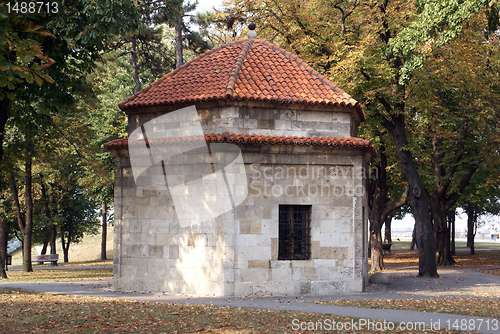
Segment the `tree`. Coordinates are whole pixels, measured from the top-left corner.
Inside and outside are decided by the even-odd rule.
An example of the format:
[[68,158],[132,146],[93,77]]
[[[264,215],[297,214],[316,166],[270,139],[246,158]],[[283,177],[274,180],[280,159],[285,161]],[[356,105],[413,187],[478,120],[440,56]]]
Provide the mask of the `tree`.
[[409,89],[412,93],[408,99],[412,128],[416,130],[411,135],[411,141],[414,146],[413,150],[423,163],[418,166],[420,174],[430,195],[430,206],[434,222],[439,265],[450,265],[454,263],[450,247],[451,225],[448,224],[447,213],[457,202],[480,166],[488,162],[491,167],[484,171],[488,174],[492,172],[491,168],[499,163],[499,156],[496,150],[499,143],[499,132],[497,128],[500,114],[497,109],[496,101],[500,98],[498,75],[499,71],[497,57],[493,56],[499,44],[493,39],[486,39],[480,28],[486,25],[486,15],[474,15],[467,21],[467,25],[457,37],[446,45],[434,48],[423,63],[422,69],[416,71]]
[[[66,0],[63,6],[58,6],[58,15],[31,14],[19,15],[6,13],[5,3],[0,5],[0,24],[5,30],[5,37],[0,40],[0,148],[3,149],[5,126],[11,118],[29,122],[18,126],[36,124],[30,120],[42,116],[49,119],[75,102],[75,96],[79,94],[90,94],[89,85],[85,81],[84,75],[93,69],[94,61],[100,57],[107,44],[106,40],[117,34],[124,34],[129,30],[128,24],[136,24],[137,20],[132,2],[128,0],[124,1],[112,0]],[[21,219],[19,204],[17,206],[19,226],[23,231],[23,246],[25,250],[23,267],[26,272],[31,270],[30,254],[31,246],[31,233],[33,226],[33,203],[31,192],[32,177],[31,172],[32,163],[30,149],[32,144],[30,131],[26,131],[25,191],[26,217],[25,221]],[[44,80],[52,84],[40,88]],[[0,151],[0,163],[4,152]],[[16,188],[14,183],[12,191]]]
[[9,13],[6,4],[2,3],[0,6],[0,28],[3,33],[2,38],[0,38],[0,163],[2,162],[4,154],[3,149],[3,143],[5,131],[5,126],[9,117],[9,106],[11,101],[15,100],[15,93],[17,88],[21,85],[32,85],[35,83],[42,86],[43,81],[53,82],[53,78],[43,72],[55,62],[45,54],[38,37],[52,36],[50,32],[41,29],[44,27],[29,20],[34,18],[32,14],[18,15],[13,12]]
[[86,189],[88,195],[95,201],[101,203],[102,225],[101,259],[106,259],[106,247],[107,223],[113,223],[112,216],[106,213],[113,207],[114,185],[113,179],[114,171],[114,159],[109,152],[103,148],[103,144],[117,138],[127,137],[127,122],[126,118],[118,107],[119,103],[127,98],[134,89],[134,81],[130,76],[123,58],[115,58],[111,52],[99,62],[96,69],[89,77],[90,81],[94,84],[95,97],[82,103],[82,108],[85,107],[88,120],[89,136],[89,145],[94,149],[86,151],[86,159],[93,167],[84,169],[78,181],[79,186]]
[[378,150],[380,158],[375,167],[380,174],[370,181],[369,211],[370,223],[370,239],[371,261],[371,271],[379,271],[386,268],[383,261],[382,232],[382,226],[389,218],[391,213],[406,203],[409,189],[405,187],[398,199],[390,201],[389,195],[396,196],[398,195],[394,188],[390,193],[388,189],[390,186],[387,173],[387,157],[384,145]]
[[61,244],[63,249],[63,254],[64,262],[69,262],[69,248],[71,243],[80,243],[85,233],[86,234],[97,234],[99,224],[96,211],[97,207],[93,202],[88,199],[82,191],[73,183],[71,188],[66,190],[63,198],[65,203],[66,203],[61,212],[61,215],[64,220],[60,227]]
[[388,141],[388,137],[384,134],[385,130],[376,124],[372,124],[370,118],[361,126],[360,133],[364,138],[372,140],[377,149],[378,156],[370,166],[368,194],[370,230],[369,252],[371,260],[371,271],[375,272],[385,269],[383,258],[383,243],[382,226],[390,221],[392,212],[398,209],[407,202],[408,192],[408,187],[405,187],[405,182],[400,172],[397,172],[398,166],[397,162],[394,158],[394,146]]
[[471,255],[475,255],[474,244],[474,240],[480,221],[480,216],[485,216],[498,215],[500,212],[500,171],[497,166],[487,166],[487,162],[479,166],[478,170],[473,176],[469,185],[457,204],[463,208],[467,215],[467,245],[470,249]]

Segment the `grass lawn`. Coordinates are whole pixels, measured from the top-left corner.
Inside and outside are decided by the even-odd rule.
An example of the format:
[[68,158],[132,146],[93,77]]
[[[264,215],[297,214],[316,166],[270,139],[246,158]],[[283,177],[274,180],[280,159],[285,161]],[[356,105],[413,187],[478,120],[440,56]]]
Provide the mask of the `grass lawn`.
[[34,270],[33,272],[27,273],[20,271],[8,271],[7,273],[8,279],[2,280],[4,282],[17,282],[40,281],[62,281],[85,280],[94,280],[113,279],[113,268],[93,268],[91,269],[54,269]]
[[[411,238],[393,238],[392,243],[391,250],[409,250],[411,243]],[[500,241],[494,242],[485,242],[481,239],[477,239],[474,244],[474,248],[479,249],[483,248],[490,249],[500,249]],[[466,240],[456,240],[455,245],[456,249],[468,249]]]
[[[340,300],[325,302],[320,300],[316,303],[365,308],[406,310],[411,311],[449,313],[473,316],[500,318],[500,299],[491,300],[468,298],[456,298],[444,299],[434,298],[432,299],[407,299],[385,300],[376,299],[374,300]],[[465,253],[458,253],[454,258],[457,263],[455,267],[466,267],[470,268],[487,267],[500,267],[500,251],[496,250],[490,250],[486,251],[477,251],[475,256]],[[408,252],[404,253],[384,254],[384,263],[389,267],[407,266],[410,265],[418,266],[418,254],[413,252]],[[483,270],[481,272],[500,276],[500,270]]]
[[365,300],[351,300],[321,301],[316,302],[319,304],[325,304],[354,307],[362,308],[383,309],[388,309],[414,311],[424,312],[445,313],[457,314],[480,317],[485,317],[500,318],[500,300],[497,299],[493,300],[467,298],[454,298],[450,299],[436,298],[431,299],[401,299],[387,300],[383,299]]
[[[68,259],[69,257],[70,264],[76,262],[93,262],[100,258],[101,247],[101,235],[85,235],[80,243],[76,244],[74,243],[70,244],[69,253]],[[113,259],[113,247],[114,231],[113,227],[108,227],[107,232],[107,250],[106,254],[108,259]],[[18,248],[17,250],[11,253],[12,257],[12,266],[17,267],[22,266],[22,249]],[[58,266],[63,264],[63,252],[61,246],[60,240],[57,240],[56,245],[56,251],[59,256]],[[32,248],[32,254],[39,254],[38,249],[42,249],[40,245],[34,245]]]
[[[308,327],[310,322],[314,327],[318,321],[324,324],[357,321],[350,318],[329,315],[284,311],[249,309],[195,305],[160,303],[60,295],[50,295],[15,289],[0,289],[0,314],[3,320],[0,324],[0,332],[9,333],[51,333],[55,332],[86,333],[223,333],[245,334],[250,333],[312,333],[312,331],[293,330],[295,326],[305,322]],[[339,333],[325,329],[314,331],[314,333]],[[357,330],[350,333],[373,333],[373,331]],[[404,331],[401,333],[423,333],[423,331]],[[439,333],[458,333],[444,330]]]
[[[457,252],[454,258],[456,262],[456,267],[471,267],[475,268],[480,267],[500,267],[500,250],[486,250],[482,251],[476,251],[476,255],[471,255],[466,252]],[[399,266],[407,266],[411,265],[418,266],[418,253],[414,252],[406,252],[402,253],[384,254],[384,263],[388,266],[396,267]]]
[[482,273],[490,274],[498,276],[500,276],[500,269],[493,269],[489,270],[485,270],[479,271]]

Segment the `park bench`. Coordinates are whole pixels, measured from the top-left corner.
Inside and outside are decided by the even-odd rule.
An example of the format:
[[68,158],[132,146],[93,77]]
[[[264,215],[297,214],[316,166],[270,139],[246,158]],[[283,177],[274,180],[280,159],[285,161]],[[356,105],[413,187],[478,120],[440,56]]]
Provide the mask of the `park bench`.
[[32,262],[38,262],[38,264],[42,264],[45,262],[52,262],[53,265],[57,266],[57,262],[59,258],[59,255],[57,254],[46,254],[42,255],[32,255]]
[[392,243],[383,243],[382,246],[384,253],[387,251],[390,253],[391,253],[390,249],[392,245]]

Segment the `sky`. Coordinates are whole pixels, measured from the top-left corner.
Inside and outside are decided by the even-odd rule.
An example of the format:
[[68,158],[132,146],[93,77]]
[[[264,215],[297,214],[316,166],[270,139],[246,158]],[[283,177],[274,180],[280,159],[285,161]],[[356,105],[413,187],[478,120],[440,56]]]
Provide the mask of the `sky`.
[[222,4],[223,0],[198,0],[198,5],[196,9],[197,13],[199,10],[200,12],[205,11],[212,9],[213,6],[218,7]]

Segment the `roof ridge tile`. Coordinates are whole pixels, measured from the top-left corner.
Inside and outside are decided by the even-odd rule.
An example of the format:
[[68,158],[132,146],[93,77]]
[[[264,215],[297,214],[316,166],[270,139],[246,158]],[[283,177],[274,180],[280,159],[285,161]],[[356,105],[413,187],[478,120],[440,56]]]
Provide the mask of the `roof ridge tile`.
[[234,90],[236,83],[238,79],[239,73],[242,67],[243,63],[247,56],[252,44],[253,44],[253,39],[249,39],[244,42],[243,46],[229,75],[228,82],[226,86],[225,97],[233,97]]

